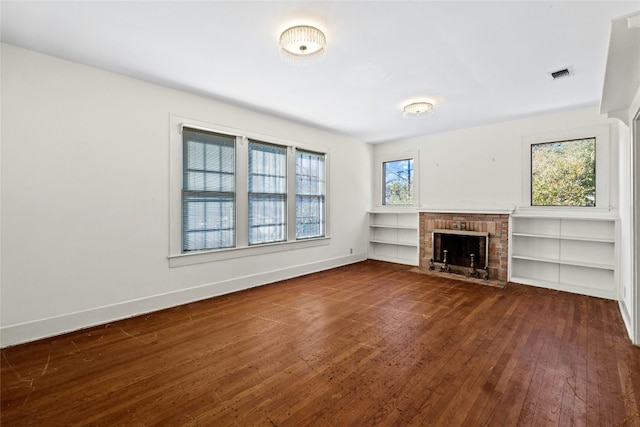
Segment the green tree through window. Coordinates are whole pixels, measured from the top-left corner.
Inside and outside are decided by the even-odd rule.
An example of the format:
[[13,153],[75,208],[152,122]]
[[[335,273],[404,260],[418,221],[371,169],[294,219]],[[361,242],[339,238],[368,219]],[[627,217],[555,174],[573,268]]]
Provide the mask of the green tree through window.
[[384,205],[413,205],[413,159],[406,159],[393,161],[383,163],[383,175],[385,184]]
[[596,205],[596,188],[595,160],[596,138],[583,139],[535,144],[531,144],[531,206],[571,206],[592,207]]

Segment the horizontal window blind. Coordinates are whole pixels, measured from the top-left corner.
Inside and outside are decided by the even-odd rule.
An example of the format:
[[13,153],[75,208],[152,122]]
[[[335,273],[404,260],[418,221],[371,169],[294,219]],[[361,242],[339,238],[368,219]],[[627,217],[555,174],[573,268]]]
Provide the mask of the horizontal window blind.
[[286,241],[286,222],[287,212],[286,208],[287,176],[286,172],[287,166],[287,158],[286,147],[274,145],[256,141],[249,141],[248,153],[249,230],[249,245]]
[[325,195],[326,187],[325,155],[316,153],[298,150],[296,153],[296,238],[301,239],[317,237],[322,237],[325,233]]
[[183,128],[183,175],[182,198],[182,252],[229,248],[235,246],[235,137],[195,129]]

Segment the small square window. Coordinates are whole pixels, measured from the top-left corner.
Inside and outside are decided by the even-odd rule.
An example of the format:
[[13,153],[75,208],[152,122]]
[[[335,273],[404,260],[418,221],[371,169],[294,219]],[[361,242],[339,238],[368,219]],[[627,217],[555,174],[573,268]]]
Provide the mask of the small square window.
[[531,144],[531,206],[563,206],[596,207],[596,138],[587,138],[585,139],[569,140],[535,144]]
[[385,162],[382,163],[384,186],[384,194],[383,205],[413,205],[414,201],[413,194],[413,184],[414,174],[413,159],[398,160]]

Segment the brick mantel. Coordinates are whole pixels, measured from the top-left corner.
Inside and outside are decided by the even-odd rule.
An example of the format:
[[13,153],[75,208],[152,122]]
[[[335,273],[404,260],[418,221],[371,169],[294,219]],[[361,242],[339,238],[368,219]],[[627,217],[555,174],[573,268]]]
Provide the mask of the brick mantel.
[[498,213],[456,213],[434,212],[419,212],[420,252],[419,266],[428,269],[430,261],[433,257],[433,242],[432,233],[434,229],[460,230],[484,232],[489,232],[489,245],[488,270],[489,278],[507,282],[508,275],[508,233],[509,215]]

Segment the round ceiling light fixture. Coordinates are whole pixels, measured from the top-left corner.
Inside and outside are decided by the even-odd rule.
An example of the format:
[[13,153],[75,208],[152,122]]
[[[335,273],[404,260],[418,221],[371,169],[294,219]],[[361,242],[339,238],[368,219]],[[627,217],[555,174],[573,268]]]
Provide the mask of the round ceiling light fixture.
[[403,116],[407,118],[415,118],[427,116],[433,114],[433,104],[429,102],[422,101],[407,103],[403,108]]
[[322,58],[326,51],[326,37],[322,31],[312,26],[304,25],[298,25],[286,29],[280,36],[279,42],[280,50],[283,55],[289,62],[297,64],[305,64],[315,62]]

